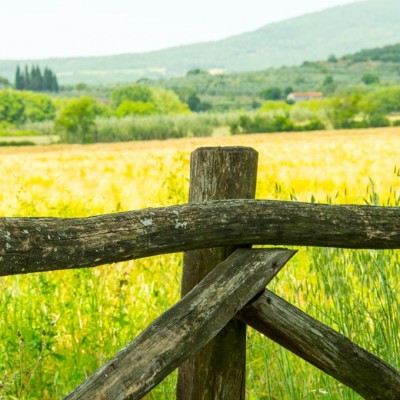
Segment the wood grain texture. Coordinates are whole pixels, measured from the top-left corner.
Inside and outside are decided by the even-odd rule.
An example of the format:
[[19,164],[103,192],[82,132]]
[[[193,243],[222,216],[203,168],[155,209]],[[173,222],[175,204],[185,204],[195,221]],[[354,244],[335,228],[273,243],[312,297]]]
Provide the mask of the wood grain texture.
[[386,362],[357,345],[341,334],[314,319],[266,289],[261,297],[244,308],[236,316],[242,321],[336,379],[360,394],[364,398],[370,400],[400,400],[400,373]]
[[156,320],[109,362],[69,395],[65,399],[72,400],[101,400],[140,399],[182,363],[185,359],[205,345],[217,334],[240,309],[265,288],[265,286],[278,272],[292,256],[296,252],[284,249],[262,250],[240,249],[219,265],[189,293],[174,306]]
[[[246,352],[246,326],[236,319],[232,319],[217,336],[198,352],[188,359],[179,369],[177,391],[177,400],[245,400]],[[191,154],[189,202],[193,202],[226,199],[254,198],[256,189],[258,154],[255,150],[245,147],[218,147],[216,148],[200,148]],[[185,295],[225,258],[234,251],[235,247],[230,246],[190,251],[184,254],[184,262],[182,275],[181,294]]]
[[0,276],[63,269],[90,267],[160,254],[221,246],[252,244],[263,244],[335,247],[362,249],[400,249],[400,207],[357,206],[349,205],[338,206],[306,203],[256,200],[221,200],[216,201],[119,213],[76,219],[46,218],[0,218]]

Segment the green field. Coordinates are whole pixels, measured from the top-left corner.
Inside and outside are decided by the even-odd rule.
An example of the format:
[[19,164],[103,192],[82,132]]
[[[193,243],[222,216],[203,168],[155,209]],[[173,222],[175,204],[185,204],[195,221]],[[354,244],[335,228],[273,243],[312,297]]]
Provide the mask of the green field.
[[[187,203],[190,152],[201,146],[245,145],[253,147],[260,153],[256,198],[356,204],[399,205],[399,168],[400,128],[381,129],[254,135],[88,145],[65,145],[0,148],[0,215],[74,217],[177,204]],[[109,359],[159,315],[178,300],[182,259],[180,253],[87,269],[63,271],[0,278],[0,399],[60,399]],[[400,369],[400,327],[398,317],[400,306],[400,263],[398,251],[361,251],[299,247],[299,252],[268,287],[285,299]],[[269,340],[248,329],[246,398],[251,400],[360,399],[356,394]],[[173,399],[176,380],[175,373],[148,395],[148,399]]]

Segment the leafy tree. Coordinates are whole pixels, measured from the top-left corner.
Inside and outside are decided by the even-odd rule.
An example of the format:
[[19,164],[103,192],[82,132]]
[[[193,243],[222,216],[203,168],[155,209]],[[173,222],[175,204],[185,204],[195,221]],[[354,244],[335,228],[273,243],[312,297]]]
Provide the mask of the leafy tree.
[[285,88],[283,92],[284,92],[284,97],[286,98],[289,94],[293,92],[295,90],[290,86],[289,86]]
[[201,100],[195,92],[192,92],[189,96],[187,102],[188,105],[191,111],[198,112],[202,112],[207,111],[212,108],[212,107],[211,103],[207,102],[202,102]]
[[153,103],[138,101],[124,100],[115,111],[115,114],[119,117],[133,116],[138,115],[136,116],[152,115],[157,113],[157,109]]
[[334,81],[334,79],[332,75],[327,75],[324,79],[322,86],[322,90],[324,94],[332,94],[336,89],[336,85]]
[[323,86],[325,86],[330,85],[334,83],[334,80],[332,76],[330,75],[329,75],[325,77],[323,82]]
[[10,85],[10,81],[9,83],[8,79],[4,78],[5,77],[0,76],[0,88],[5,87],[9,87]]
[[356,92],[349,95],[343,95],[339,97],[331,99],[328,103],[328,109],[327,114],[333,128],[338,129],[347,129],[357,127],[357,124],[355,120],[356,116],[360,113],[359,105],[362,98],[362,94]]
[[191,111],[198,112],[200,109],[201,105],[201,101],[200,99],[195,92],[194,92],[190,94],[188,98],[187,103]]
[[278,87],[269,87],[260,92],[260,97],[264,99],[265,100],[278,100],[282,98],[283,98],[283,94],[280,88]]
[[152,100],[159,114],[182,114],[189,113],[190,110],[187,104],[182,102],[179,98],[177,94],[172,91],[161,88],[152,88]]
[[14,124],[19,124],[24,122],[26,117],[24,113],[25,111],[25,107],[23,102],[21,98],[15,91],[5,90],[0,90],[0,121],[3,121]]
[[98,111],[95,99],[85,96],[78,99],[71,100],[61,112],[58,118],[56,119],[55,124],[56,131],[60,133],[61,138],[68,143],[91,143],[96,141],[96,134],[95,119],[98,113]]
[[[119,88],[112,92],[112,102],[113,108],[119,110],[117,114],[122,115],[127,113],[128,115],[137,114],[152,114],[156,113],[163,114],[178,114],[190,112],[188,106],[180,100],[177,94],[170,90],[155,87],[153,88],[149,88],[145,86],[135,84],[137,85],[130,85]],[[149,104],[146,106],[143,104]]]
[[51,98],[43,94],[39,94],[30,92],[23,92],[19,94],[22,101],[25,107],[24,113],[26,121],[35,122],[39,122],[47,120],[52,120],[55,118],[56,110],[55,106]]
[[380,81],[379,77],[371,73],[364,73],[361,79],[364,84],[369,85],[374,84],[378,84]]
[[333,54],[329,56],[327,60],[330,63],[337,63],[338,61],[337,57]]
[[88,89],[88,85],[84,83],[79,83],[75,85],[75,89],[78,91],[84,91]]
[[400,86],[395,86],[386,88],[373,91],[365,95],[360,105],[363,112],[381,114],[385,115],[396,112],[400,112]]
[[153,94],[151,90],[147,87],[142,85],[134,84],[136,85],[132,85],[124,86],[114,90],[111,95],[112,99],[112,104],[114,108],[118,108],[123,101],[128,100],[134,102],[144,102],[144,103],[153,101]]

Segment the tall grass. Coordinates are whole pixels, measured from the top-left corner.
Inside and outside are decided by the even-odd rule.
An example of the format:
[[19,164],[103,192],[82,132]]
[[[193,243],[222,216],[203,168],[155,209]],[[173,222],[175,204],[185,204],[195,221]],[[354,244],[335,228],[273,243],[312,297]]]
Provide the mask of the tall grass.
[[[204,137],[211,136],[216,128],[229,125],[239,118],[239,114],[234,112],[229,113],[198,113],[175,115],[157,115],[119,118],[115,117],[105,118],[97,118],[95,122],[96,141],[105,143],[127,141],[154,140],[161,140],[173,138]],[[45,122],[28,123],[24,124],[21,129],[38,133],[44,135],[53,135],[58,134],[53,121],[43,121]]]
[[220,114],[205,113],[201,114],[194,114],[167,116],[169,115],[160,115],[140,117],[134,117],[99,119],[96,121],[97,135],[98,142],[110,142],[140,140],[161,140],[171,138],[198,137],[204,137],[211,136],[215,128],[229,124],[231,120],[236,117],[234,113]]
[[[251,145],[260,152],[257,198],[312,200],[318,202],[399,205],[397,190],[400,178],[397,169],[400,132],[393,130],[335,133],[242,136],[174,142],[168,141],[158,148],[150,143],[136,143],[48,148],[44,150],[0,149],[0,216],[44,216],[73,217],[187,202],[190,151],[201,145]],[[102,365],[160,314],[178,300],[182,258],[178,253],[94,268],[6,277],[0,278],[0,399],[60,399]],[[303,310],[399,368],[400,364],[400,328],[397,316],[400,305],[399,285],[400,267],[398,251],[361,251],[313,248],[300,248],[298,253],[269,286],[271,290]],[[252,400],[267,399],[323,399],[352,400],[361,398],[351,391],[261,335],[248,329],[247,398]],[[174,373],[149,395],[149,399],[173,399],[176,380]]]

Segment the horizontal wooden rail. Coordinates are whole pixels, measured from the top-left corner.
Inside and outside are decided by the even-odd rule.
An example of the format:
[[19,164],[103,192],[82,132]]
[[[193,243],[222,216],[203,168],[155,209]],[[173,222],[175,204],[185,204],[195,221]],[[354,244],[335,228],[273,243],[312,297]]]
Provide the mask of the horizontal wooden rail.
[[135,211],[75,219],[41,218],[0,218],[0,276],[61,269],[88,267],[155,255],[203,248],[247,244],[297,245],[371,249],[400,248],[400,208],[346,205],[340,206],[293,202],[250,200],[224,200],[217,201]]
[[65,398],[69,400],[86,399],[128,399],[133,400],[141,398],[160,382],[184,361],[211,340],[245,304],[264,289],[266,284],[271,280],[292,256],[296,252],[284,249],[262,250],[240,249],[221,263],[191,291],[180,301],[156,320],[109,362],[69,395]]
[[271,292],[266,290],[261,297],[241,310],[237,316],[241,321],[251,326],[276,342],[304,359],[360,394],[363,398],[371,400],[400,400],[400,372],[395,369],[384,361],[355,344],[346,337],[317,321]]

